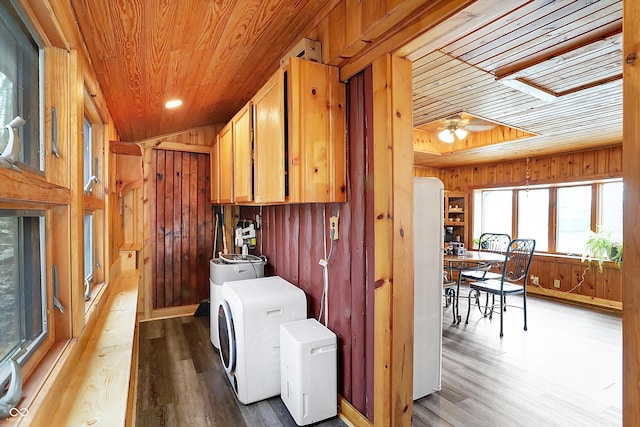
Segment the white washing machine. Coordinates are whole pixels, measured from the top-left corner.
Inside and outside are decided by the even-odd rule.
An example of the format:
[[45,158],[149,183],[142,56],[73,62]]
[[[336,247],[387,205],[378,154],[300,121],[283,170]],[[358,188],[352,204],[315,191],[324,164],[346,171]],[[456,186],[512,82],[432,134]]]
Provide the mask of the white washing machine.
[[215,348],[219,350],[218,325],[218,309],[221,298],[222,286],[224,282],[260,278],[264,276],[264,268],[265,262],[261,258],[251,255],[224,254],[219,258],[210,259],[210,340]]
[[220,356],[229,381],[240,403],[247,404],[278,395],[280,391],[280,324],[306,318],[306,295],[301,289],[278,276],[273,276],[259,279],[252,279],[225,283],[222,288],[222,297],[218,313],[218,323],[220,342]]

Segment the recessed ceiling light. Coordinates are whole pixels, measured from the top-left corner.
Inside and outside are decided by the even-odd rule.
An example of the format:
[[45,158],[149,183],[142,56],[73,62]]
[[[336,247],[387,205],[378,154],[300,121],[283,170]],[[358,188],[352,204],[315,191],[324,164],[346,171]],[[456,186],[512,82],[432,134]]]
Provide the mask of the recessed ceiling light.
[[182,105],[182,100],[178,99],[172,99],[174,100],[170,100],[165,103],[165,107],[169,109],[176,108]]

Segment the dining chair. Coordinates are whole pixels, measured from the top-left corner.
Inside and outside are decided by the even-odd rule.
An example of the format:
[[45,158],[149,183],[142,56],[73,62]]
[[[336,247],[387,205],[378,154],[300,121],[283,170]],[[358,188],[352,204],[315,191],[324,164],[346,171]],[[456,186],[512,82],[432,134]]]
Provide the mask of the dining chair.
[[[502,265],[502,271],[499,279],[489,279],[482,281],[470,282],[470,291],[468,297],[469,304],[465,324],[468,324],[469,317],[471,306],[471,298],[475,297],[479,309],[486,318],[487,314],[491,320],[493,312],[497,310],[496,306],[495,297],[499,296],[500,330],[500,337],[503,337],[503,318],[506,307],[506,295],[523,294],[524,330],[527,331],[526,291],[526,287],[528,279],[528,274],[535,248],[536,243],[534,239],[514,239],[508,244],[504,261]],[[492,303],[490,307],[488,303],[488,297],[484,310],[480,307],[479,298],[480,292],[485,292],[492,295]]]
[[[508,234],[494,233],[484,233],[479,237],[478,248],[478,252],[490,252],[504,254],[512,238]],[[490,270],[496,270],[500,266],[501,262],[497,263],[489,263],[488,268],[480,269],[466,270],[461,272],[462,278],[466,280],[481,281],[492,279],[500,279],[501,274]]]

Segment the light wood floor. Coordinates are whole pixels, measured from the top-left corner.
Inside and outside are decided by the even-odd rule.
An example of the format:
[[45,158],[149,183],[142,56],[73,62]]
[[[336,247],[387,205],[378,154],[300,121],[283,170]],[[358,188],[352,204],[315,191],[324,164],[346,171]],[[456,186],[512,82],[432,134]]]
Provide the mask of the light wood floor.
[[[443,356],[442,391],[414,402],[414,426],[533,426],[591,427],[602,426],[621,426],[622,377],[621,316],[530,297],[528,301],[529,331],[522,330],[522,310],[510,307],[505,315],[505,336],[499,339],[499,318],[485,319],[477,311],[472,311],[469,325],[464,325],[466,302],[461,303],[463,322],[460,326],[451,326],[451,309],[445,309],[443,327]],[[137,426],[296,426],[279,396],[247,406],[238,403],[227,381],[217,355],[209,341],[208,318],[188,317],[150,321],[140,324],[140,351],[137,402]],[[339,419],[331,419],[317,426],[344,426]],[[510,297],[509,304],[521,305],[521,297]]]
[[[528,331],[523,331],[523,314],[521,309],[509,307],[505,315],[505,331],[503,339],[499,339],[499,317],[483,318],[477,309],[472,310],[468,326],[464,324],[467,304],[465,299],[461,301],[462,324],[453,327],[451,309],[445,309],[443,328],[443,354],[442,391],[414,402],[414,426],[492,426],[571,427],[622,426],[622,323],[620,315],[606,313],[536,298],[528,297]],[[521,306],[522,297],[510,296],[507,303]]]

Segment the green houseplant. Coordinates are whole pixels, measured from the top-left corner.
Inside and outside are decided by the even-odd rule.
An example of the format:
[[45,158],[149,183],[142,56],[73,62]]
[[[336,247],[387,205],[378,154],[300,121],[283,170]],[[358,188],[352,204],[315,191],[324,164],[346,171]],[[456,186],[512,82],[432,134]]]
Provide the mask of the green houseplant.
[[622,253],[622,247],[621,243],[613,239],[611,230],[606,229],[602,229],[595,233],[591,231],[588,239],[586,240],[581,260],[583,261],[588,260],[590,265],[592,260],[597,260],[600,273],[603,271],[603,264],[605,260],[617,262],[618,266],[621,267]]

